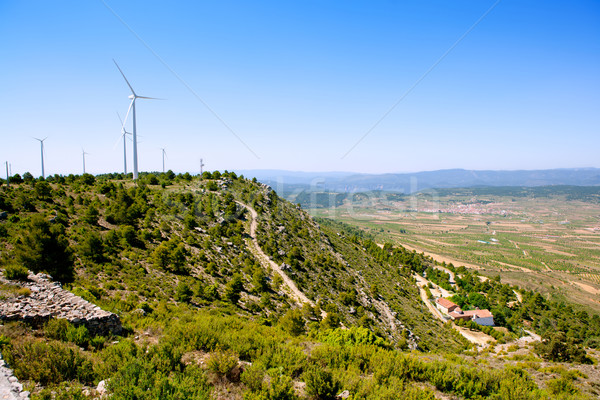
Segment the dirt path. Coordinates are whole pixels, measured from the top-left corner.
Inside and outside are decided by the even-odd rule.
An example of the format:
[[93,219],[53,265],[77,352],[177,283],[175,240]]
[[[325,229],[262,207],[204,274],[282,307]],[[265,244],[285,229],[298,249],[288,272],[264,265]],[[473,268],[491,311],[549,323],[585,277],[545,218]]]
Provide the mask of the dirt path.
[[412,275],[417,281],[417,286],[419,290],[421,298],[429,310],[435,317],[439,319],[443,322],[446,322],[446,319],[442,315],[440,311],[428,300],[427,294],[424,288],[427,285],[428,281],[424,278],[416,274]]
[[540,261],[546,268],[548,271],[552,272],[552,270],[545,262],[541,261]]
[[522,303],[522,295],[518,292],[515,290],[513,290],[514,293],[516,297],[518,302],[521,303]]
[[[288,275],[282,270],[280,266],[271,259],[259,246],[256,234],[257,226],[257,213],[254,209],[247,205],[238,201],[235,202],[245,208],[250,212],[251,216],[250,234],[252,246],[249,246],[251,251],[259,260],[264,267],[269,268],[275,273],[279,274],[282,279],[290,297],[300,306],[307,303],[314,307],[315,305],[313,301],[312,301],[302,293]],[[320,311],[323,318],[328,314],[324,311]]]
[[495,343],[495,339],[492,337],[482,332],[468,329],[464,327],[460,327],[454,324],[453,325],[454,329],[455,329],[464,337],[471,342],[478,345],[480,347],[487,347],[490,343]]
[[592,286],[587,284],[572,281],[572,283],[578,286],[585,291],[592,294],[596,295],[600,294],[600,290],[599,290]]

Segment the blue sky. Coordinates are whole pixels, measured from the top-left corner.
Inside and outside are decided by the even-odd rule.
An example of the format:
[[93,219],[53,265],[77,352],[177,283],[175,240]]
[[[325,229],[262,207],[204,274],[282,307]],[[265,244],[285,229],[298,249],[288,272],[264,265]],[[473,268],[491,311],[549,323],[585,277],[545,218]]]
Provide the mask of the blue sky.
[[[45,173],[82,173],[81,148],[85,148],[88,173],[122,171],[123,160],[117,111],[126,114],[130,92],[111,59],[116,59],[139,95],[166,98],[160,101],[138,100],[139,166],[142,171],[161,170],[161,147],[167,148],[167,169],[197,173],[200,156],[208,169],[279,169],[313,171],[404,172],[450,168],[485,169],[534,169],[600,166],[600,3],[596,1],[538,1],[518,0],[397,1],[185,2],[132,1],[0,1],[0,162],[10,161],[13,173],[40,175],[39,144],[32,137],[46,137]],[[436,65],[437,61],[489,10],[488,14]],[[127,161],[131,170],[131,142]]]

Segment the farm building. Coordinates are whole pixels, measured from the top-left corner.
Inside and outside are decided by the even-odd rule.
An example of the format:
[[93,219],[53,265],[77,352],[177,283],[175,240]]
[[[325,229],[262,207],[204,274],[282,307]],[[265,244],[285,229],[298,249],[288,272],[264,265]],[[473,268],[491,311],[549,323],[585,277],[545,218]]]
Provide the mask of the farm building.
[[434,301],[436,301],[436,307],[441,311],[447,314],[448,314],[458,308],[458,305],[447,299],[443,298],[438,298]]
[[494,326],[493,314],[489,310],[485,310],[475,309],[477,310],[462,311],[459,307],[453,311],[449,313],[450,317],[454,320],[462,320],[467,321],[471,320],[476,323],[483,326]]

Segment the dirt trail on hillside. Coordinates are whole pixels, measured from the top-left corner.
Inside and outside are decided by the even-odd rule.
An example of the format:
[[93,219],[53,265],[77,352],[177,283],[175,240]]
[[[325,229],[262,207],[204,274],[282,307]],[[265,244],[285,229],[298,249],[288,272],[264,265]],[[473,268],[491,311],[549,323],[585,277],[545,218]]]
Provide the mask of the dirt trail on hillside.
[[429,310],[435,317],[439,319],[443,322],[446,322],[446,319],[442,315],[438,309],[428,300],[427,294],[424,288],[429,283],[426,279],[417,274],[415,274],[412,276],[416,279],[421,298]]
[[[235,201],[241,206],[245,208],[250,212],[251,216],[250,234],[252,245],[250,248],[251,252],[257,257],[263,266],[271,269],[275,273],[279,274],[288,290],[290,297],[300,306],[307,303],[314,307],[316,304],[300,291],[291,278],[282,270],[280,266],[276,263],[265,253],[263,251],[259,245],[256,234],[257,226],[257,212],[251,207],[241,202]],[[324,311],[320,311],[323,318],[328,314]]]

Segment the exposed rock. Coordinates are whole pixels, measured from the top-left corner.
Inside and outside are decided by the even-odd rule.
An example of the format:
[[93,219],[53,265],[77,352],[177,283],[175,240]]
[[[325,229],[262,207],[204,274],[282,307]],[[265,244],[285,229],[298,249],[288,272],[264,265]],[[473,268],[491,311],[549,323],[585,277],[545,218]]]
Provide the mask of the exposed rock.
[[103,380],[98,383],[96,390],[98,393],[98,394],[102,395],[106,394],[107,389],[106,388],[106,382],[107,381]]
[[13,371],[6,366],[3,359],[0,356],[0,398],[5,399],[12,399],[16,400],[18,399],[22,399],[29,400],[29,391],[23,391],[23,386],[19,383],[17,378],[13,375]]

